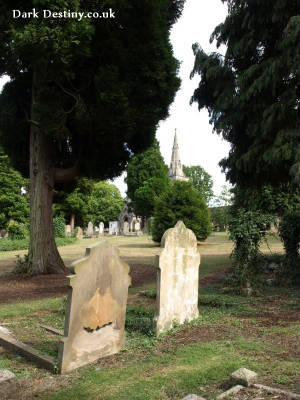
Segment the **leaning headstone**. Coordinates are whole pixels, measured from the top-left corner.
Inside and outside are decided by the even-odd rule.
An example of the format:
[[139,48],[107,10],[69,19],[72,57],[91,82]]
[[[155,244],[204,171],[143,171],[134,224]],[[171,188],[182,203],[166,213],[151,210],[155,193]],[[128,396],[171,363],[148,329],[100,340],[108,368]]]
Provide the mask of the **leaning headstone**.
[[156,315],[154,321],[156,324],[156,335],[173,328],[175,322],[181,325],[185,320],[190,321],[199,317],[198,304],[198,276],[200,260],[200,255],[197,249],[197,240],[195,235],[191,230],[186,228],[183,222],[179,221],[174,228],[168,229],[164,234],[162,239],[161,246],[164,247],[161,253],[157,258],[158,273],[157,292],[157,306]]
[[98,235],[101,236],[104,234],[104,224],[105,223],[101,222],[99,224],[99,231]]
[[93,224],[91,221],[89,221],[86,234],[88,237],[92,237],[94,233]]
[[8,370],[0,370],[0,398],[4,400],[5,399],[9,399],[15,396],[16,396],[20,389],[15,374]]
[[81,227],[78,227],[74,230],[77,231],[76,236],[76,238],[81,239],[83,238],[83,231]]
[[71,231],[71,225],[65,225],[65,235],[67,236],[71,236],[72,232]]
[[59,355],[59,366],[61,373],[64,373],[101,358],[118,352],[123,348],[125,340],[125,319],[128,290],[131,281],[129,275],[129,266],[119,258],[119,250],[103,240],[86,249],[86,256],[82,259],[71,264],[75,274],[68,277],[69,290],[67,304],[64,337],[60,342]]

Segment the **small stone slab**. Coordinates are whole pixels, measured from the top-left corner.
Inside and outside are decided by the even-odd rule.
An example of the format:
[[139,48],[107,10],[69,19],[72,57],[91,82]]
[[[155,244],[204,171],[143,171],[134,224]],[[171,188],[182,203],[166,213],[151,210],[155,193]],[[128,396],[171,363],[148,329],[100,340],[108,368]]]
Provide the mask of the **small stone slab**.
[[64,334],[65,333],[61,330],[59,330],[50,326],[46,325],[40,324],[40,328],[41,327],[49,332],[54,334],[56,335],[63,336]]
[[217,399],[220,400],[225,398],[231,395],[235,394],[240,391],[240,390],[244,388],[245,387],[241,385],[237,385],[233,387],[217,396]]
[[16,378],[15,374],[8,370],[0,370],[0,398],[4,400],[16,394],[19,389],[19,385]]
[[54,372],[57,361],[56,359],[50,356],[46,355],[41,355],[34,349],[30,346],[18,341],[11,336],[0,333],[0,345],[5,348],[25,357],[31,361],[35,362],[41,367],[45,368],[53,372]]
[[188,395],[182,399],[180,400],[206,400],[202,397],[194,394],[190,394]]
[[300,395],[280,389],[267,386],[260,384],[253,384],[253,387],[267,391],[272,393],[276,393],[283,394],[289,397],[290,400],[296,400],[300,399]]
[[241,368],[237,370],[230,375],[232,381],[236,384],[240,384],[247,387],[253,384],[257,381],[258,375],[253,371],[249,370],[245,368]]

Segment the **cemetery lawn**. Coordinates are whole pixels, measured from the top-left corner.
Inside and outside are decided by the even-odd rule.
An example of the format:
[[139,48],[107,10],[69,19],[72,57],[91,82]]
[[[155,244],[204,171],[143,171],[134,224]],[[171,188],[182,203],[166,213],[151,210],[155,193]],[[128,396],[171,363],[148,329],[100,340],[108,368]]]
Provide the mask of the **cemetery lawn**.
[[[201,255],[199,301],[200,318],[192,323],[176,328],[157,339],[153,335],[151,322],[155,307],[155,257],[160,249],[147,237],[112,237],[107,239],[119,247],[121,256],[131,265],[132,284],[129,293],[126,322],[127,340],[125,351],[113,356],[107,357],[63,376],[55,376],[0,347],[0,369],[9,369],[17,375],[21,386],[22,400],[32,399],[63,400],[89,399],[118,400],[179,400],[191,392],[210,399],[227,389],[229,374],[242,366],[259,373],[259,383],[300,393],[299,366],[299,294],[297,289],[265,288],[258,295],[249,298],[236,295],[223,294],[221,290],[226,271],[229,267],[232,244],[224,233],[217,233],[210,236],[206,242],[199,245]],[[45,324],[63,330],[65,289],[65,275],[57,275],[20,279],[10,274],[16,252],[0,253],[0,325],[12,331],[18,339],[30,344],[43,353],[56,356],[58,345],[58,337],[47,332],[38,324]],[[76,245],[62,247],[60,251],[67,265],[83,256],[85,247],[98,240],[80,240]],[[268,241],[271,252],[282,252],[281,244],[275,236]],[[268,246],[264,246],[264,250],[269,252]]]

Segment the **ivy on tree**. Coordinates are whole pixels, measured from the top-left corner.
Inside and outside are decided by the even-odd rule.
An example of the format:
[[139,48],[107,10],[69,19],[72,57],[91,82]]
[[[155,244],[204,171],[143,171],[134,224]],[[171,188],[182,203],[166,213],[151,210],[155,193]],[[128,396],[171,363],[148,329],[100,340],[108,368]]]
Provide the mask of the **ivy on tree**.
[[182,11],[184,0],[153,1],[141,0],[126,0],[121,3],[117,0],[85,2],[74,0],[28,0],[15,3],[14,8],[59,11],[63,8],[75,11],[104,11],[107,6],[115,11],[116,19],[84,19],[80,22],[70,19],[12,19],[11,1],[2,0],[0,12],[0,54],[1,58],[0,75],[8,74],[12,80],[5,87],[0,97],[0,141],[12,160],[14,166],[25,174],[30,170],[30,244],[28,262],[28,272],[32,274],[62,272],[65,267],[54,242],[52,220],[53,189],[56,183],[72,180],[79,175],[97,179],[113,178],[123,171],[131,155],[140,152],[152,144],[157,123],[168,115],[168,108],[179,86],[177,75],[178,63],[173,56],[169,38],[170,28]]

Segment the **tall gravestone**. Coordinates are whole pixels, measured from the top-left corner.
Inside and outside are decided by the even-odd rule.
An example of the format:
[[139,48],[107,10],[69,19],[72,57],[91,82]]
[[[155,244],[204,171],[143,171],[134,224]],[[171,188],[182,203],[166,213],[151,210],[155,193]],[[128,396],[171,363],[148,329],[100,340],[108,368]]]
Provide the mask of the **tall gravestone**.
[[92,237],[94,233],[93,223],[90,221],[89,221],[86,234],[87,236]]
[[104,234],[104,224],[105,223],[101,222],[99,224],[99,234],[98,232],[99,236],[100,236]]
[[81,239],[83,238],[83,231],[81,227],[76,227],[75,231],[77,232],[76,234],[76,238]]
[[74,275],[68,276],[68,295],[65,324],[64,335],[60,343],[59,352],[59,372],[64,373],[96,360],[102,357],[117,353],[123,348],[125,340],[125,321],[128,287],[131,282],[129,275],[129,266],[120,259],[118,249],[103,240],[86,249],[86,257],[72,264]]
[[186,228],[183,222],[179,221],[174,228],[168,229],[164,234],[161,243],[163,249],[161,253],[157,258],[158,275],[157,286],[157,306],[156,315],[154,319],[156,326],[156,334],[158,335],[163,332],[172,329],[174,322],[181,324],[186,320],[190,321],[199,317],[198,304],[198,288],[200,256],[197,247],[197,240],[195,235],[191,230]]

